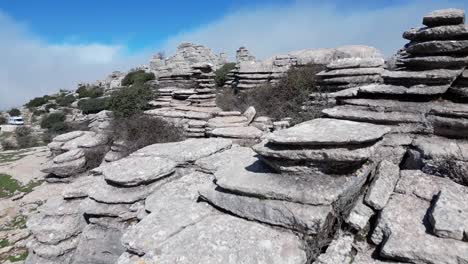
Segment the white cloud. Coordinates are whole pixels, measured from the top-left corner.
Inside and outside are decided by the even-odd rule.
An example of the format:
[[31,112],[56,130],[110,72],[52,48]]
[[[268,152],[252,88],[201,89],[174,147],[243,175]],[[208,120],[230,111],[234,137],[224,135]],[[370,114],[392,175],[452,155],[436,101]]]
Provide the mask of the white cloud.
[[385,55],[390,56],[403,46],[405,42],[401,37],[402,33],[410,27],[417,27],[421,25],[423,15],[431,10],[451,7],[464,8],[468,11],[468,2],[460,0],[432,1],[428,0],[416,0],[389,7],[375,9],[349,8],[345,10],[338,5],[332,5],[329,0],[327,4],[320,4],[316,1],[299,1],[292,5],[282,6],[261,7],[237,11],[209,24],[189,32],[183,32],[169,39],[164,46],[164,50],[173,50],[177,43],[184,41],[194,42],[206,45],[219,52],[226,52],[232,55],[239,46],[246,46],[255,55],[260,58],[265,58],[279,53],[308,48],[325,48],[345,45],[360,44],[373,46],[381,50]]
[[149,56],[146,52],[133,56],[125,56],[125,47],[121,45],[106,45],[98,43],[76,44],[65,43],[61,44],[50,44],[29,32],[27,26],[16,21],[0,11],[0,109],[5,109],[9,107],[22,105],[33,97],[56,92],[60,89],[75,89],[78,82],[83,81],[92,81],[102,79],[114,70],[124,70],[147,62]]

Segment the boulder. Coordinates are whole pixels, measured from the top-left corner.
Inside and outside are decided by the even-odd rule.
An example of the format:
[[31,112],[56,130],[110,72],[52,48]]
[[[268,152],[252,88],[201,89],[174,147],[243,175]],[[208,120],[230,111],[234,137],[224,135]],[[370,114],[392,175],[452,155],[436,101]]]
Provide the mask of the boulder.
[[444,25],[451,25],[464,24],[465,20],[465,14],[463,10],[450,8],[450,9],[435,10],[423,17],[423,24],[429,27],[439,26]]
[[468,193],[453,192],[449,187],[441,191],[437,198],[433,209],[430,213],[429,218],[432,228],[432,232],[439,237],[444,238],[449,238],[462,241],[467,239],[468,231],[468,206],[466,202],[468,198]]
[[394,189],[400,176],[400,170],[398,165],[387,161],[382,161],[377,168],[376,174],[371,184],[365,197],[365,202],[370,206],[376,210],[380,210],[384,208]]

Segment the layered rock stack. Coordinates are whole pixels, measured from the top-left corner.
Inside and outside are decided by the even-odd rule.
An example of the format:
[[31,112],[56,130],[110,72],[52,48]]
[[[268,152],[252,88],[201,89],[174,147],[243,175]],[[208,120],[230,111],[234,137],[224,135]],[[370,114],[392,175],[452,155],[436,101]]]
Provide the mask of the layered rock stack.
[[53,182],[69,182],[73,180],[73,177],[85,171],[89,166],[93,166],[94,159],[99,159],[100,155],[102,158],[109,149],[108,144],[108,137],[104,134],[100,134],[90,131],[75,131],[69,133],[63,134],[54,138],[52,142],[48,146],[52,154],[51,160],[47,163],[42,171],[49,174],[46,178],[46,181]]
[[208,64],[200,64],[192,67],[194,70],[193,77],[196,82],[195,90],[196,94],[189,96],[188,100],[192,106],[203,107],[216,107],[216,92],[215,87],[216,85],[214,80],[215,76],[212,65]]
[[[263,61],[258,61],[242,46],[237,52],[237,68],[232,72],[233,80],[229,80],[229,85],[233,88],[241,91],[251,89],[263,84],[268,83],[274,84],[292,67],[298,67],[310,64],[322,65],[324,66],[336,60],[347,58],[365,58],[376,59],[380,62],[382,58],[381,53],[374,48],[366,46],[347,46],[334,49],[325,49],[305,50],[295,51],[285,55],[278,55],[267,59]],[[369,70],[366,74],[365,69],[343,71],[346,67],[342,71],[336,73],[335,79],[330,75],[328,79],[324,74],[324,84],[344,87],[346,85],[350,86],[353,84],[379,82],[378,70]],[[340,66],[347,66],[357,68],[360,64],[355,60],[351,61],[358,65],[352,65],[346,63]],[[367,68],[366,64],[363,62],[361,68]],[[375,67],[379,67],[382,65],[376,66],[374,62],[370,68]],[[340,67],[338,64],[334,67]]]

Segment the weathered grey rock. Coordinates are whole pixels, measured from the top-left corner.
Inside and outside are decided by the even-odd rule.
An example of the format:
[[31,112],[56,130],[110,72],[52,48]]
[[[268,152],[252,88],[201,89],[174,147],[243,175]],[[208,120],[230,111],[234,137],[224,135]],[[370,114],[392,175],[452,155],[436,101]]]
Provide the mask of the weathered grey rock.
[[[268,138],[269,142],[277,144],[300,145],[355,145],[373,142],[377,141],[390,130],[383,126],[379,126],[365,123],[361,123],[349,121],[322,118],[304,122],[291,128],[275,132],[270,136]],[[334,131],[334,133],[330,133],[330,131]]]
[[350,235],[343,234],[331,242],[325,253],[320,255],[314,262],[313,264],[329,264],[346,263],[350,263],[352,260],[352,245],[354,240],[354,236]]
[[382,74],[383,70],[383,68],[346,68],[344,69],[339,69],[328,71],[324,71],[317,74],[317,76],[320,76],[324,78],[330,77],[349,76],[370,75],[378,75]]
[[27,258],[25,262],[25,264],[66,264],[71,263],[71,260],[73,256],[73,252],[69,252],[61,256],[56,257],[52,258],[44,258],[36,254],[34,254],[34,252],[30,250],[30,251]]
[[383,79],[379,76],[381,75],[377,75],[371,74],[373,75],[359,75],[355,76],[335,77],[320,80],[320,84],[328,85],[341,84],[361,84],[376,83],[380,83]]
[[67,152],[56,157],[52,160],[47,163],[44,169],[41,170],[45,173],[52,174],[59,177],[68,177],[82,172],[86,170],[85,166],[86,164],[86,159],[82,150],[78,149],[76,149]]
[[101,203],[114,204],[129,204],[145,199],[149,195],[156,189],[165,183],[167,179],[162,180],[151,183],[146,185],[142,185],[134,187],[122,187],[122,188],[110,185],[102,178],[99,180],[97,180],[95,184],[90,188],[88,193],[89,197]]
[[87,198],[82,202],[81,206],[85,214],[94,217],[117,217],[125,215],[131,212],[130,205],[128,204],[119,204],[117,203],[111,204],[99,202],[89,198]]
[[346,174],[360,168],[361,165],[367,161],[374,151],[374,147],[350,148],[343,147],[331,148],[324,147],[308,148],[304,147],[294,148],[285,147],[282,145],[277,145],[264,141],[252,147],[256,152],[261,155],[261,158],[276,170],[280,172],[292,172],[295,170],[301,170],[300,167],[305,167],[304,170],[308,172],[314,171],[335,174]]
[[66,142],[72,140],[81,136],[85,134],[85,132],[83,131],[73,131],[68,133],[62,134],[58,136],[53,139],[53,142]]
[[[302,248],[301,242],[294,234],[273,229],[260,224],[244,220],[227,215],[220,215],[205,218],[195,225],[189,226],[174,236],[165,243],[159,247],[155,248],[150,256],[159,263],[166,264],[177,262],[181,264],[186,263],[215,263],[231,264],[244,263],[301,264],[306,262],[306,255]],[[199,243],[201,237],[207,243]]]
[[81,237],[74,255],[73,264],[105,264],[116,263],[118,258],[125,250],[121,244],[120,239],[122,235],[120,230],[109,228],[105,228],[91,224],[85,228]]
[[468,51],[468,40],[451,41],[447,40],[436,40],[438,41],[416,42],[412,43],[407,46],[406,51],[411,54],[418,55],[448,55],[453,54],[466,55]]
[[349,215],[345,220],[349,225],[358,231],[362,230],[366,227],[369,222],[370,218],[374,215],[374,211],[370,207],[365,204],[364,203],[364,196],[360,196],[358,200],[356,202]]
[[402,170],[400,173],[401,176],[395,188],[395,192],[401,194],[412,195],[421,199],[423,199],[429,202],[433,200],[439,193],[442,189],[448,189],[455,193],[463,194],[468,192],[464,186],[457,184],[452,181],[448,179],[426,174],[421,171],[417,170]]
[[213,155],[200,159],[195,162],[195,165],[199,167],[201,171],[208,173],[214,173],[221,168],[233,158],[231,157],[235,157],[238,159],[243,159],[242,163],[249,164],[253,163],[257,161],[256,154],[252,149],[247,147],[242,147],[234,146],[227,150],[213,154]]
[[177,234],[190,226],[195,225],[203,219],[211,215],[219,214],[211,207],[205,203],[197,203],[196,201],[182,200],[178,200],[177,202],[173,202],[148,215],[140,222],[134,226],[129,228],[124,234],[122,238],[122,243],[129,251],[134,252],[140,255],[145,254],[154,254],[156,250],[170,240],[172,236]]
[[71,252],[72,251],[77,247],[78,241],[78,237],[72,237],[59,243],[54,245],[48,245],[40,243],[36,241],[32,241],[31,245],[29,245],[29,247],[34,253],[43,258],[53,259],[54,258],[59,257]]
[[88,192],[89,188],[93,185],[98,178],[93,176],[83,176],[85,177],[80,177],[76,179],[73,183],[67,185],[64,189],[62,193],[63,198],[66,199],[73,199],[84,198],[88,196]]
[[468,244],[460,241],[440,238],[427,233],[425,224],[424,223],[426,215],[430,207],[430,202],[410,196],[399,194],[394,194],[387,205],[380,214],[376,229],[373,236],[382,236],[384,241],[381,246],[380,255],[385,258],[400,260],[417,263],[451,263],[456,264],[468,261]]
[[449,189],[442,189],[442,190],[437,199],[434,207],[429,216],[429,220],[431,223],[433,233],[439,237],[444,238],[450,238],[462,241],[467,239],[468,231],[468,206],[466,202],[468,198],[468,193],[462,193],[454,192]]
[[239,192],[257,197],[316,205],[328,205],[340,199],[345,200],[349,199],[362,185],[367,177],[369,172],[367,167],[361,171],[356,172],[353,176],[336,177],[327,175],[299,175],[284,177],[284,175],[268,172],[269,170],[265,165],[258,161],[252,164],[246,164],[234,157],[231,161],[215,173],[216,181],[217,185],[232,192]]
[[436,70],[416,71],[385,71],[382,73],[382,77],[387,84],[392,84],[408,86],[421,85],[419,84],[428,85],[443,85],[450,84],[461,74],[462,70],[455,70],[440,69]]
[[231,124],[235,124],[245,126],[249,125],[248,124],[248,118],[244,116],[219,116],[221,117],[216,117],[209,120],[207,124],[208,127],[210,127],[214,128],[226,126],[227,127]]
[[380,210],[384,208],[394,189],[400,176],[400,170],[398,165],[388,161],[384,160],[378,165],[375,177],[372,182],[369,188],[365,198],[365,203],[377,210]]
[[76,236],[80,234],[85,225],[85,220],[82,214],[69,215],[57,216],[49,216],[41,214],[37,214],[32,216],[28,219],[27,226],[31,231],[38,242],[49,245],[56,245],[64,241]]
[[423,24],[430,27],[445,25],[452,25],[463,24],[465,20],[465,14],[463,10],[450,8],[450,9],[435,10],[423,17]]
[[457,67],[461,68],[468,64],[468,57],[463,57],[441,56],[425,56],[421,57],[401,58],[397,60],[402,63],[407,67],[417,69],[433,69],[450,68]]
[[243,127],[232,127],[216,128],[213,130],[209,132],[211,136],[216,137],[226,138],[247,139],[259,139],[263,134],[263,132],[257,128],[252,126],[247,126]]
[[57,156],[52,160],[55,163],[64,163],[77,160],[83,158],[84,158],[85,154],[83,150],[81,149],[73,149]]
[[156,144],[143,148],[132,154],[132,156],[153,156],[171,159],[180,164],[191,163],[197,160],[211,155],[223,150],[229,149],[232,145],[232,141],[228,139],[214,138],[209,139],[190,139],[180,142]]
[[355,57],[353,58],[346,58],[335,60],[328,64],[326,67],[331,70],[339,69],[354,68],[358,68],[381,67],[383,66],[385,62],[383,58],[377,58],[379,57],[371,58],[363,58]]
[[199,172],[195,172],[184,175],[180,178],[161,186],[158,190],[153,193],[146,199],[145,204],[145,209],[150,212],[154,212],[157,213],[167,207],[168,204],[174,204],[180,201],[189,201],[193,203],[197,202],[198,194],[198,190],[207,184],[211,183],[214,178],[212,175],[206,174]]
[[333,209],[330,205],[322,206],[313,206],[283,201],[263,199],[235,194],[227,192],[213,184],[207,186],[199,191],[201,197],[218,207],[244,218],[266,223],[277,226],[281,226],[302,232],[314,234],[321,233],[326,226],[330,224]]
[[468,25],[459,24],[461,25],[454,25],[434,27],[428,28],[414,29],[414,28],[404,32],[403,36],[405,39],[417,41],[444,40],[453,40],[468,39]]
[[254,119],[256,115],[256,109],[252,106],[250,106],[243,114],[247,119],[247,124],[253,123],[252,122]]
[[74,149],[82,147],[83,148],[90,148],[100,146],[106,144],[108,140],[106,136],[104,135],[99,134],[99,135],[94,132],[88,131],[84,131],[82,135],[71,140],[66,142],[61,148],[64,150],[68,151]]
[[429,121],[432,125],[434,129],[434,134],[447,137],[464,138],[468,138],[468,118],[454,118],[430,115],[428,118]]
[[388,95],[415,95],[424,96],[442,94],[446,93],[450,86],[450,85],[433,86],[421,85],[416,85],[409,87],[393,85],[379,84],[369,84],[371,85],[362,86],[357,94]]
[[355,106],[351,106],[345,105],[343,106],[338,106],[328,109],[323,110],[322,113],[328,117],[348,120],[366,122],[378,124],[384,124],[389,125],[405,123],[422,123],[426,120],[424,114],[401,112],[396,111],[392,112],[384,112],[374,111],[367,107]]
[[175,172],[175,168],[177,164],[173,161],[165,158],[155,157],[145,157],[131,156],[115,162],[104,164],[97,168],[93,169],[93,173],[98,174],[102,174],[107,181],[122,186],[135,186],[150,183],[167,176]]

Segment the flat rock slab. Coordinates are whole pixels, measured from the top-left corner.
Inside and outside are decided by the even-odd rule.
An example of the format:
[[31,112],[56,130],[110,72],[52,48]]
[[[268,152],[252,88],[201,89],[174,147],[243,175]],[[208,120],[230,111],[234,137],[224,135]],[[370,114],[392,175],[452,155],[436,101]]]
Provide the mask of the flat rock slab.
[[387,84],[395,84],[397,85],[402,84],[406,86],[410,86],[422,84],[425,85],[444,85],[451,84],[462,72],[462,70],[454,70],[440,69],[438,70],[414,71],[389,71],[387,70],[382,73],[382,77]]
[[349,199],[348,195],[353,196],[355,191],[357,191],[364,182],[368,175],[367,170],[360,171],[356,172],[355,176],[344,177],[337,177],[326,175],[284,175],[275,173],[271,173],[267,167],[259,161],[252,164],[246,164],[234,157],[231,161],[215,173],[216,181],[217,185],[232,192],[239,192],[252,195],[256,197],[287,201],[315,205],[329,205],[339,199],[345,200]]
[[452,192],[464,195],[468,193],[468,191],[466,187],[458,184],[446,178],[439,177],[423,173],[422,171],[416,170],[402,170],[400,173],[401,176],[395,188],[395,192],[401,194],[412,195],[419,198],[427,201],[431,201],[438,195],[441,190],[448,189]]
[[380,75],[370,74],[372,75],[364,75],[348,76],[336,77],[332,77],[325,79],[320,79],[318,83],[328,85],[339,84],[359,84],[374,83],[378,83],[382,82],[382,77],[381,79]]
[[454,25],[434,27],[429,28],[415,29],[411,29],[408,31],[404,32],[403,36],[405,39],[417,41],[438,40],[447,40],[468,39],[468,25],[461,24],[463,25]]
[[41,243],[51,245],[56,245],[79,234],[85,226],[85,220],[82,214],[71,215],[57,216],[49,216],[41,214],[30,216],[27,222],[27,226],[29,230],[33,233],[35,239]]
[[98,202],[92,199],[88,198],[82,202],[81,207],[83,208],[83,212],[87,215],[95,217],[117,217],[125,215],[131,213],[131,208],[130,210],[131,205],[127,204],[110,204]]
[[428,96],[446,93],[450,86],[451,85],[440,85],[434,86],[420,85],[416,85],[408,87],[395,85],[381,84],[369,84],[371,85],[362,86],[357,94],[387,95],[411,95]]
[[434,134],[437,135],[452,138],[468,138],[468,118],[452,117],[445,117],[433,115],[428,115],[428,119],[430,123],[434,129]]
[[344,145],[358,145],[377,141],[390,131],[390,129],[383,126],[379,126],[371,124],[350,121],[322,118],[304,122],[291,128],[278,131],[268,137],[269,142],[276,144],[295,145],[331,145],[335,146]]
[[468,51],[468,40],[451,41],[449,40],[435,40],[437,41],[418,42],[408,45],[406,51],[411,54],[418,55],[443,55],[454,54],[465,55]]
[[419,57],[401,58],[397,60],[402,63],[407,67],[417,69],[432,69],[451,68],[456,67],[461,68],[465,67],[468,63],[468,57],[463,57],[441,56],[425,56],[421,57],[417,56]]
[[358,68],[379,67],[383,67],[385,63],[384,59],[382,58],[362,58],[356,57],[354,58],[345,58],[336,60],[328,64],[326,67],[331,70],[337,69],[354,68]]
[[158,212],[166,208],[170,204],[174,204],[180,201],[189,201],[195,203],[199,196],[197,191],[213,181],[214,177],[211,175],[199,172],[192,172],[194,173],[189,173],[176,180],[167,183],[162,186],[148,197],[145,202],[145,209],[150,212]]
[[[77,159],[65,162],[59,163],[55,163],[54,161],[50,161],[46,164],[45,168],[41,170],[42,172],[55,175],[56,176],[61,178],[65,178],[74,175],[78,174],[85,171],[86,169],[86,159],[83,155],[82,157]],[[58,156],[60,161],[65,160],[65,158],[62,159],[62,157]]]
[[468,105],[466,104],[453,103],[447,102],[448,103],[441,104],[437,104],[432,107],[430,113],[436,115],[449,117],[453,117],[468,118]]
[[339,69],[327,71],[324,71],[317,74],[317,76],[319,76],[323,78],[327,78],[344,76],[348,76],[369,75],[378,75],[382,74],[383,70],[383,68],[351,68],[347,69]]
[[167,243],[171,238],[190,226],[195,225],[203,219],[209,216],[219,214],[219,213],[206,203],[187,200],[179,200],[169,204],[150,214],[137,224],[129,228],[124,234],[122,238],[122,243],[126,249],[139,255],[146,254],[154,254],[157,249]]
[[73,131],[68,133],[62,134],[58,136],[53,139],[54,142],[66,142],[72,140],[81,136],[85,134],[85,132],[83,131]]
[[227,215],[219,215],[206,218],[196,224],[186,228],[174,236],[161,246],[155,249],[153,254],[149,254],[157,263],[168,264],[177,263],[181,264],[202,263],[224,264],[251,263],[292,264],[302,264],[306,262],[306,255],[302,248],[302,243],[294,234],[277,230],[254,222],[251,222]]
[[315,234],[322,232],[332,218],[333,210],[332,206],[314,206],[275,200],[261,199],[227,192],[213,184],[209,185],[199,191],[201,197],[218,207],[244,218],[269,224],[299,231],[307,230],[308,233]]
[[110,163],[106,163],[95,169],[93,169],[93,173],[103,175],[106,181],[123,186],[138,186],[138,185],[150,183],[174,173],[177,164],[173,161],[169,159],[157,157],[144,157],[132,156]]
[[122,234],[119,230],[112,228],[104,228],[97,225],[89,224],[84,230],[77,247],[74,256],[73,264],[105,263],[116,263],[119,257],[125,250],[120,241]]
[[213,138],[209,139],[191,139],[180,142],[156,144],[143,148],[132,154],[131,156],[153,156],[171,159],[179,164],[191,163],[197,160],[211,155],[223,150],[229,149],[232,145],[232,141],[228,139]]
[[431,206],[430,202],[411,196],[399,194],[394,194],[387,205],[380,214],[373,236],[382,236],[384,241],[381,246],[380,256],[391,259],[400,260],[416,263],[451,263],[456,264],[468,261],[468,244],[464,242],[451,239],[444,239],[427,233],[427,229],[425,223],[426,216]]
[[377,210],[383,209],[387,203],[400,177],[400,172],[399,165],[393,163],[385,160],[379,164],[377,168],[375,177],[372,182],[365,197],[365,201],[368,205]]
[[214,137],[228,138],[243,139],[259,139],[263,134],[263,132],[257,128],[252,126],[246,126],[244,127],[235,127],[217,128],[211,131],[210,135]]
[[55,164],[59,164],[74,161],[85,157],[85,154],[83,150],[81,149],[73,149],[57,156],[53,159],[53,161]]
[[119,187],[110,185],[102,178],[96,181],[94,185],[90,188],[88,193],[89,197],[101,203],[114,204],[130,204],[138,201],[143,200],[148,196],[156,189],[162,185],[167,182],[167,179],[162,180],[152,183],[145,185],[141,185],[134,187]]
[[43,244],[33,240],[29,247],[30,250],[39,256],[43,258],[53,259],[61,256],[71,252],[77,247],[78,241],[78,237],[73,237],[71,238],[66,240],[59,243],[60,244],[53,245],[49,245]]
[[226,164],[234,157],[238,159],[243,159],[242,163],[251,164],[258,160],[255,155],[257,155],[251,148],[234,146],[226,151],[219,152],[208,157],[203,158],[196,161],[195,165],[199,167],[201,171],[208,173],[214,173],[221,168]]
[[[373,123],[375,124],[390,125],[409,123],[422,123],[426,120],[424,114],[414,113],[409,112],[389,111],[376,111],[373,109],[368,107],[360,106],[343,105],[323,110],[322,113],[329,117],[348,120]],[[382,132],[387,130],[385,128]]]
[[449,9],[435,10],[423,17],[423,24],[429,27],[439,26],[444,25],[451,25],[464,24],[465,20],[465,14],[464,10],[460,9],[455,9],[451,8]]
[[449,189],[442,189],[436,201],[434,208],[430,214],[429,219],[433,229],[433,233],[439,237],[444,238],[450,238],[462,241],[466,241],[468,238],[468,205],[466,202],[468,199],[468,193],[462,193],[454,192]]

